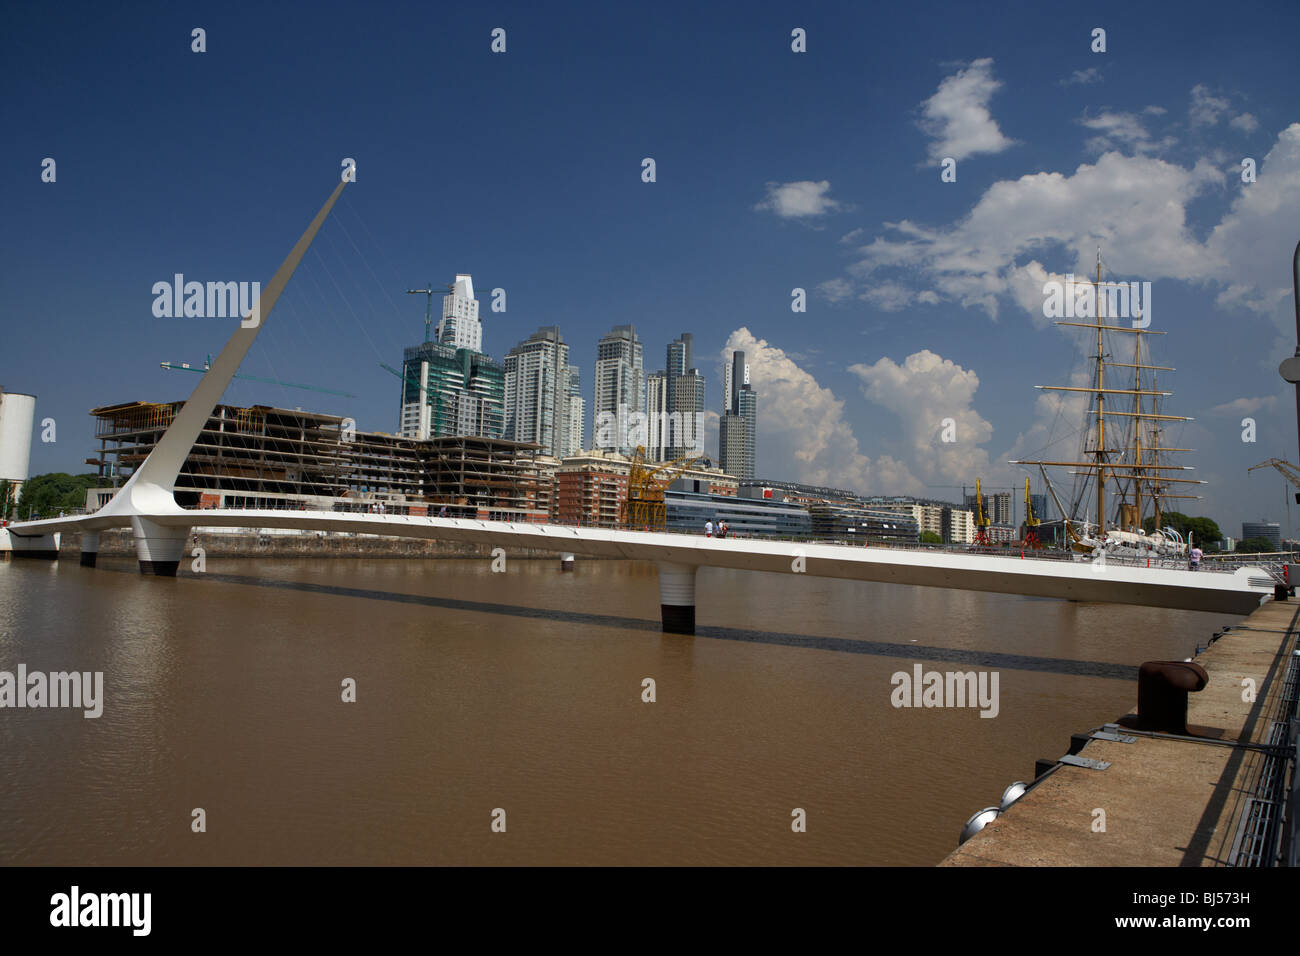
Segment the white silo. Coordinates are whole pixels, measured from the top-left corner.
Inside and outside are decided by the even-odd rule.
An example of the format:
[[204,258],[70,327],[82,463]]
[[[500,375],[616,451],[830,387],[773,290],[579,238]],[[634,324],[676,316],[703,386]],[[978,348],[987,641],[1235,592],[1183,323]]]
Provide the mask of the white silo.
[[29,476],[29,466],[36,399],[33,395],[0,391],[0,481],[6,480],[12,483],[11,494],[16,502],[21,485]]

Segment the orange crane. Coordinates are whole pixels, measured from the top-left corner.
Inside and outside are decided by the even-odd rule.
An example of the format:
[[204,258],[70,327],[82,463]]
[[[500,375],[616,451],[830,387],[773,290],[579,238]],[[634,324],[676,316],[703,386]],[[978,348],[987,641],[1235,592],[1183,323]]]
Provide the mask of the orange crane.
[[660,530],[666,527],[666,509],[664,493],[668,485],[683,472],[701,460],[702,456],[681,458],[652,467],[652,463],[647,461],[644,446],[638,446],[631,460],[627,498],[622,506],[621,523],[629,529]]

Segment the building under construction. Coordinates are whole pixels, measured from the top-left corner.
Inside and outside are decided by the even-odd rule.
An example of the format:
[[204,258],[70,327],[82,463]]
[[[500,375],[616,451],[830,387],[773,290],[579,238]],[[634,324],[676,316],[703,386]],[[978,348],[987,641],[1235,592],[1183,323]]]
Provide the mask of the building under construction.
[[[217,405],[176,479],[176,502],[188,508],[245,508],[368,511],[416,515],[437,514],[493,520],[544,522],[550,518],[556,461],[541,455],[538,445],[485,437],[447,437],[424,440],[356,431],[352,419],[266,406],[244,408]],[[155,447],[183,404],[132,402],[93,409],[100,455],[86,463],[97,465],[104,482],[87,503],[91,509],[101,506]]]

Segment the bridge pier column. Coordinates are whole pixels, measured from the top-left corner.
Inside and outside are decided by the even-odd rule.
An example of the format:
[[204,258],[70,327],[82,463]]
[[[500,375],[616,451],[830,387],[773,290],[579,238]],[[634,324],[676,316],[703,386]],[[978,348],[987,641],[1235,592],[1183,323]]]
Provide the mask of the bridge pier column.
[[14,558],[32,558],[50,560],[57,560],[60,543],[60,534],[21,536],[11,530],[9,534],[11,552]]
[[80,566],[95,568],[100,542],[100,536],[98,532],[83,531],[80,536]]
[[134,515],[131,519],[141,573],[163,576],[176,576],[179,564],[184,554],[186,541],[190,528],[167,526]]
[[695,635],[696,575],[699,566],[661,561],[657,563],[660,584],[662,629],[664,633]]

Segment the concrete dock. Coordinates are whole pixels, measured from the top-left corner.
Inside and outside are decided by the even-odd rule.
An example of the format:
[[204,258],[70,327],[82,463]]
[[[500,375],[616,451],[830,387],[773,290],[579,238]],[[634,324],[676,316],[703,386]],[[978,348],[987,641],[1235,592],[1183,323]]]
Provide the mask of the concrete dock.
[[[1267,838],[1268,819],[1281,814],[1279,801],[1267,799],[1289,792],[1284,777],[1294,767],[1279,744],[1287,721],[1296,715],[1295,688],[1287,683],[1296,655],[1300,602],[1268,601],[1239,625],[1235,625],[1193,659],[1210,675],[1205,689],[1188,695],[1187,736],[1134,729],[1135,714],[1062,742],[1070,762],[1040,761],[1041,774],[1027,793],[941,862],[940,866],[1247,866],[1272,855],[1277,829]],[[989,805],[997,804],[999,794],[990,794]],[[962,821],[953,821],[955,837]]]

